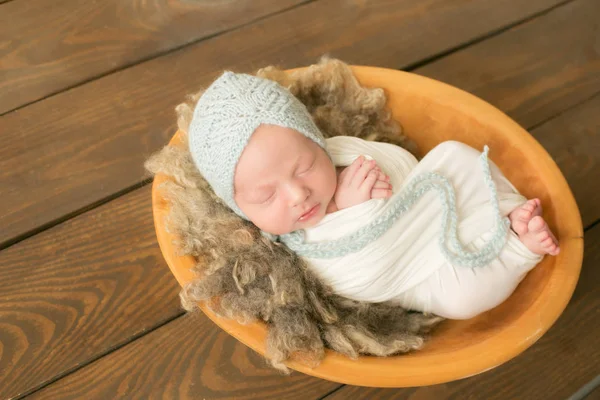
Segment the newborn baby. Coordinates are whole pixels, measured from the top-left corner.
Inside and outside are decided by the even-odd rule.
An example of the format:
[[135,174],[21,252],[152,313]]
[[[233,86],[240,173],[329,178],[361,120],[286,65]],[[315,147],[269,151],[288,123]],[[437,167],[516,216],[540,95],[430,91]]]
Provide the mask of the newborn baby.
[[305,243],[327,243],[344,237],[387,215],[412,179],[433,171],[447,178],[456,192],[457,236],[469,252],[483,248],[493,235],[495,212],[510,219],[510,230],[501,249],[488,264],[474,268],[451,264],[438,244],[442,227],[443,205],[433,192],[425,193],[381,234],[358,249],[332,257],[305,256],[309,266],[340,295],[363,301],[394,301],[406,308],[456,319],[469,318],[497,306],[511,294],[525,274],[539,262],[544,254],[558,255],[558,244],[541,215],[543,210],[538,199],[526,201],[494,165],[490,164],[491,178],[497,189],[497,209],[493,205],[480,162],[480,153],[466,145],[456,142],[444,142],[431,151],[419,162],[407,151],[397,146],[349,137],[337,137],[325,140],[303,105],[285,89],[271,81],[247,75],[226,72],[207,89],[196,106],[189,130],[189,145],[195,164],[219,197],[237,214],[251,221],[266,234],[285,236],[293,232],[302,232]]

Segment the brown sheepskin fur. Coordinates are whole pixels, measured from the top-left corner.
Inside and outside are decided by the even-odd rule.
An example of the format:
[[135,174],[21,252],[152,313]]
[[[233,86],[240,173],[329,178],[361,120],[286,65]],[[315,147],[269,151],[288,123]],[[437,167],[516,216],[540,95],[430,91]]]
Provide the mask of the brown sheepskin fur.
[[[205,302],[218,315],[245,323],[261,320],[268,324],[267,357],[273,366],[285,372],[289,372],[283,362],[291,358],[314,367],[319,364],[327,347],[353,358],[361,354],[384,356],[416,350],[423,346],[425,333],[440,321],[440,317],[407,311],[390,303],[370,303],[354,301],[337,295],[311,272],[304,261],[284,245],[272,242],[262,236],[253,224],[242,219],[227,208],[196,169],[187,148],[186,132],[200,92],[189,97],[189,101],[176,107],[179,128],[183,134],[183,147],[166,146],[146,161],[146,167],[151,173],[168,175],[173,179],[160,188],[171,207],[166,226],[179,238],[180,253],[194,256],[198,261],[194,269],[199,277],[184,287],[180,295],[183,307],[189,311],[197,309],[198,302]],[[361,87],[346,64],[340,61],[326,58],[305,70],[288,74],[274,67],[265,68],[257,72],[258,76],[274,80],[286,87],[306,105],[326,137],[345,135],[397,144],[415,153],[415,146],[400,133],[400,127],[391,118],[386,106],[386,97],[382,88],[369,89]]]

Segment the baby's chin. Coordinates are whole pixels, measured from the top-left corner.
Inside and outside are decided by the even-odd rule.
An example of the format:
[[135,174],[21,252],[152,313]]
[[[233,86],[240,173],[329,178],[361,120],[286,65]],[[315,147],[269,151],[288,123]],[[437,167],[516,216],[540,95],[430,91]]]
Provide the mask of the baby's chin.
[[318,215],[309,221],[298,221],[294,222],[290,228],[282,229],[264,229],[259,226],[262,231],[270,234],[275,236],[288,234],[296,231],[305,229],[310,228],[318,224],[324,217],[324,215]]

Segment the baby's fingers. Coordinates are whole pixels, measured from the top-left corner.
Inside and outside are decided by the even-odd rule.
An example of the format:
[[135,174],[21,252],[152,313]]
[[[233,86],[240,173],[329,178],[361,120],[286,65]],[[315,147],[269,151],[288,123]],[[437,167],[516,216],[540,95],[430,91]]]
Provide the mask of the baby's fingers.
[[376,171],[372,170],[368,172],[362,183],[358,186],[361,191],[366,194],[370,192],[375,186],[377,182],[378,173]]
[[[375,181],[376,180],[379,174],[375,169],[377,163],[373,160],[366,160],[358,170],[354,176],[352,180],[353,184],[357,187],[363,187],[363,182],[367,179],[370,174],[374,174]],[[372,184],[376,182],[372,180]]]
[[392,186],[389,182],[385,181],[382,181],[382,180],[378,178],[375,183],[373,187],[373,189],[391,189],[392,187]]
[[371,197],[372,199],[381,198],[389,198],[392,194],[392,190],[390,189],[373,189],[371,192]]
[[365,156],[360,156],[354,160],[352,164],[344,169],[340,174],[339,178],[343,185],[349,186],[353,180],[353,178],[356,173],[362,166],[365,160]]
[[378,180],[383,181],[389,182],[390,181],[390,177],[382,172],[381,171],[377,171],[379,172]]
[[389,181],[390,179],[381,169],[378,165],[375,165],[374,170],[378,172],[379,173],[378,180],[385,181]]

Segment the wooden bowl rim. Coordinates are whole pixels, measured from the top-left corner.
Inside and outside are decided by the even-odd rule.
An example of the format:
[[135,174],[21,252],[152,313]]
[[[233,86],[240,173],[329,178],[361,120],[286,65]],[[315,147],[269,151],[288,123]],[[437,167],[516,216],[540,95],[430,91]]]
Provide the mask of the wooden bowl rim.
[[[533,306],[511,324],[501,327],[497,334],[485,341],[454,351],[430,354],[416,352],[411,354],[388,357],[361,356],[356,361],[330,350],[326,350],[326,355],[320,366],[312,368],[294,361],[285,362],[292,369],[320,378],[351,385],[376,387],[411,387],[438,384],[471,376],[491,369],[515,357],[533,344],[551,327],[561,314],[570,300],[578,279],[583,257],[583,231],[581,219],[575,200],[564,177],[555,163],[542,146],[519,125],[499,110],[480,99],[462,90],[432,79],[406,72],[370,66],[350,66],[360,82],[368,86],[386,87],[384,83],[401,81],[403,85],[415,84],[426,93],[435,93],[437,102],[451,101],[460,111],[472,114],[475,109],[484,113],[491,123],[507,125],[513,133],[510,139],[515,146],[524,146],[530,149],[530,155],[540,160],[540,170],[545,170],[544,178],[561,205],[561,215],[568,217],[556,222],[565,237],[561,242],[561,252],[554,262],[562,268],[554,268],[541,296],[545,306],[544,313]],[[152,202],[155,227],[161,251],[173,274],[181,285],[193,279],[194,275],[190,270],[195,262],[192,256],[178,256],[174,244],[174,236],[165,230],[164,219],[168,212],[168,206],[160,194],[160,185],[170,178],[158,173],[154,179],[152,190]],[[267,331],[264,323],[240,324],[235,321],[218,317],[203,304],[201,310],[221,328],[249,347],[264,356]],[[175,145],[181,141],[177,132],[170,141],[170,145]],[[568,272],[558,274],[559,270]]]

